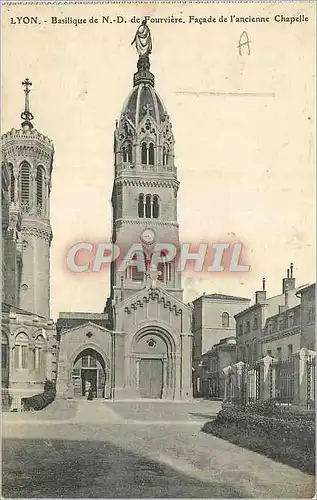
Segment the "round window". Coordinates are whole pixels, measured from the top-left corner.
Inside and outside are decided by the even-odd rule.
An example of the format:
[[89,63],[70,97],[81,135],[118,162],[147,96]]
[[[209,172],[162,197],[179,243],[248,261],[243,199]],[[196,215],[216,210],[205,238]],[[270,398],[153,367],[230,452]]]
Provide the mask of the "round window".
[[147,343],[150,348],[154,348],[157,344],[155,340],[151,338],[151,339],[148,340]]

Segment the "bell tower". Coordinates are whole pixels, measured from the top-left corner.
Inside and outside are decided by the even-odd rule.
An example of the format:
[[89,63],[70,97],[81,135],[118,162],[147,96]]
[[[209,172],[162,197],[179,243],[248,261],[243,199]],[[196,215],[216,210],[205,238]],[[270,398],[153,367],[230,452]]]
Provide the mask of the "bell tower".
[[[149,29],[143,21],[135,40],[139,55],[136,72],[133,79],[133,88],[126,101],[114,131],[114,180],[112,196],[113,223],[112,232],[112,241],[126,254],[133,244],[140,245],[145,257],[146,270],[155,244],[173,244],[177,249],[179,244],[179,232],[177,220],[177,194],[179,186],[174,158],[174,138],[170,118],[162,101],[155,88],[155,77],[150,71],[150,56],[152,45]],[[140,271],[136,265],[129,265],[123,272],[119,259],[111,264],[111,299],[116,303],[123,301],[144,287],[149,277],[149,271]],[[181,277],[174,262],[161,262],[158,266],[156,277],[157,283],[182,301]],[[160,257],[162,261],[167,253],[162,248]]]
[[50,314],[50,248],[52,237],[52,232],[50,222],[50,201],[51,179],[54,150],[52,141],[34,128],[32,122],[34,117],[30,110],[29,95],[32,84],[27,77],[22,83],[25,95],[24,110],[21,114],[22,121],[21,129],[13,129],[2,136],[2,148],[4,157],[9,169],[10,185],[10,214],[21,211],[22,215],[22,223],[19,237],[22,257],[19,266],[18,295],[18,307],[47,318]]

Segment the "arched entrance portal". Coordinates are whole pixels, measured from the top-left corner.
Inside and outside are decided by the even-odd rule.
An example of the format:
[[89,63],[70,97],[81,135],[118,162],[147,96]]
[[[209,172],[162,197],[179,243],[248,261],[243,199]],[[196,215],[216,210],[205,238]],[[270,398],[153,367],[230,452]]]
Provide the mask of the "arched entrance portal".
[[106,381],[106,375],[107,377],[105,362],[101,355],[93,349],[87,348],[78,354],[73,364],[72,377],[74,393],[74,397],[86,396],[90,384],[95,396],[101,398],[106,397],[105,391]]
[[134,347],[134,361],[133,366],[135,385],[138,393],[141,398],[158,399],[173,399],[174,395],[175,380],[175,370],[174,363],[175,357],[174,352],[175,352],[172,340],[167,333],[162,332],[155,329],[148,329],[143,332],[138,334],[135,340]]

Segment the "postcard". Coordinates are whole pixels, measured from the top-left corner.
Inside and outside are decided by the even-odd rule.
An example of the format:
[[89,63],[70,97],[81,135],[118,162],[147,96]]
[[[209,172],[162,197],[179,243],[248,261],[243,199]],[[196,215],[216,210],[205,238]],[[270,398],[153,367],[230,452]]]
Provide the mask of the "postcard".
[[315,495],[315,193],[315,3],[306,1],[244,2],[146,2],[6,1],[2,3],[2,349],[1,353],[3,441],[2,496],[8,498],[310,498]]

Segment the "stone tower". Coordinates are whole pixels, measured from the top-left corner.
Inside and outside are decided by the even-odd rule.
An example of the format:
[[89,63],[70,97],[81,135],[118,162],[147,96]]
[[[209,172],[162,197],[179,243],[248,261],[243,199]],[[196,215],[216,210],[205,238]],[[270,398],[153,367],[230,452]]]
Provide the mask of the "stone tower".
[[[155,244],[172,244],[178,247],[179,241],[179,233],[177,219],[177,194],[179,185],[174,158],[174,139],[170,119],[162,100],[156,91],[154,75],[150,71],[149,53],[139,56],[137,70],[133,79],[133,88],[124,105],[114,133],[114,181],[112,197],[113,217],[112,241],[124,252],[134,244],[143,246],[146,266]],[[115,303],[121,302],[134,294],[145,286],[149,274],[138,270],[136,266],[130,266],[122,272],[119,259],[112,264],[111,273],[111,300]],[[159,285],[182,301],[181,277],[173,261],[159,264],[156,278]],[[161,256],[165,257],[163,248]]]
[[22,121],[21,129],[13,129],[2,136],[2,145],[3,157],[8,166],[10,182],[10,213],[21,210],[22,214],[21,230],[19,235],[22,259],[18,262],[18,286],[16,303],[21,308],[47,318],[50,314],[50,246],[52,238],[52,232],[50,222],[50,198],[51,178],[54,150],[52,141],[48,138],[34,129],[32,124],[33,116],[30,110],[29,101],[29,94],[32,83],[26,78],[23,83],[25,95],[25,108],[21,115]]

